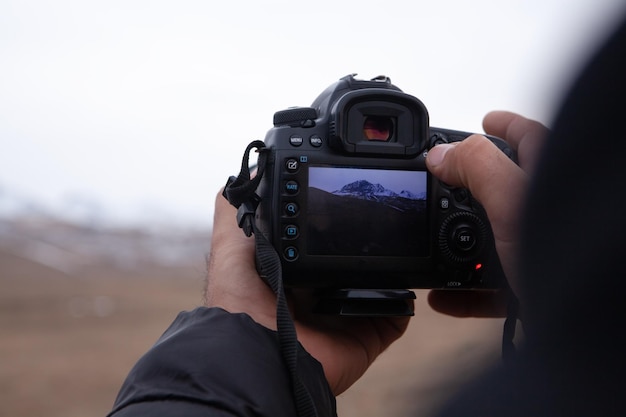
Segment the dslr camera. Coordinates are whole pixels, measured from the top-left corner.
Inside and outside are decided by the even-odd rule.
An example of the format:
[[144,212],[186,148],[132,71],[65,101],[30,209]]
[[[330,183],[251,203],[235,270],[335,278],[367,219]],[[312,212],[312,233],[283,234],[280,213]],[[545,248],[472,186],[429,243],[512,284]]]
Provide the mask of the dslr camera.
[[[383,75],[366,82],[349,74],[330,86],[308,107],[290,108],[274,113],[273,125],[263,140],[270,154],[257,190],[260,201],[256,214],[257,227],[272,244],[281,259],[284,286],[334,291],[341,297],[369,298],[374,290],[378,296],[395,298],[393,290],[428,288],[457,289],[485,289],[502,287],[504,276],[495,250],[491,229],[484,210],[466,189],[452,187],[441,182],[427,171],[425,158],[429,149],[439,143],[462,141],[472,133],[430,127],[427,109],[420,100],[403,92]],[[514,161],[514,152],[500,138],[488,138]]]

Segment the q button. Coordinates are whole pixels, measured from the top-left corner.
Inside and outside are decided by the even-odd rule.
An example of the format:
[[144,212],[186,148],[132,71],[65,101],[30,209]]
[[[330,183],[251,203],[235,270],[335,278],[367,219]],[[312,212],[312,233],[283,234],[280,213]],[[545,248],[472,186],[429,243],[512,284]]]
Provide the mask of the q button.
[[289,202],[284,205],[284,211],[285,215],[290,217],[294,217],[298,214],[299,210],[299,208],[297,204],[293,202]]

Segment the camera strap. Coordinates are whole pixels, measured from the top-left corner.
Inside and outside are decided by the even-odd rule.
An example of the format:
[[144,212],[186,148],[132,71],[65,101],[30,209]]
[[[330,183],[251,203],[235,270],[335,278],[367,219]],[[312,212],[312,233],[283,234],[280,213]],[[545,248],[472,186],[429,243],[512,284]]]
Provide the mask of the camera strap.
[[[310,394],[300,378],[297,367],[298,343],[295,326],[288,308],[282,278],[282,269],[280,259],[278,254],[272,245],[258,229],[255,220],[255,213],[261,198],[255,193],[267,165],[268,153],[264,142],[257,140],[249,144],[245,151],[242,162],[241,169],[237,177],[231,176],[224,189],[223,195],[232,205],[238,209],[237,216],[238,224],[249,238],[254,233],[256,250],[255,255],[257,268],[262,279],[273,291],[277,298],[276,314],[277,326],[277,333],[282,356],[286,364],[291,380],[295,403],[298,417],[317,417],[317,412]],[[255,148],[258,153],[257,170],[255,176],[251,177],[249,162],[250,153]]]
[[519,310],[519,301],[511,289],[507,286],[507,315],[504,324],[502,343],[502,359],[505,364],[509,364],[514,360],[516,353],[516,349],[514,341]]

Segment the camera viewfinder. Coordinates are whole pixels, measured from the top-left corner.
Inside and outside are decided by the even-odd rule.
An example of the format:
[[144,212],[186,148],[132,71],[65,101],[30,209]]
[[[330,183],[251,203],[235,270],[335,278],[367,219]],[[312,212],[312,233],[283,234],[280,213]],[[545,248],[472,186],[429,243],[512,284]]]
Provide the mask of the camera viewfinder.
[[364,122],[363,129],[364,137],[369,141],[380,141],[387,142],[393,137],[395,124],[393,118],[382,116],[367,116]]

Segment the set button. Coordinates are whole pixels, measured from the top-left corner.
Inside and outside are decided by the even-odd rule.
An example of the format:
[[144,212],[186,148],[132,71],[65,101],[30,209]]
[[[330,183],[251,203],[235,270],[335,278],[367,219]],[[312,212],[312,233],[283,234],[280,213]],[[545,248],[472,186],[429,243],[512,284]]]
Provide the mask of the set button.
[[453,233],[453,242],[455,243],[456,247],[465,252],[472,250],[476,243],[477,239],[474,229],[471,227],[463,225],[456,228]]

